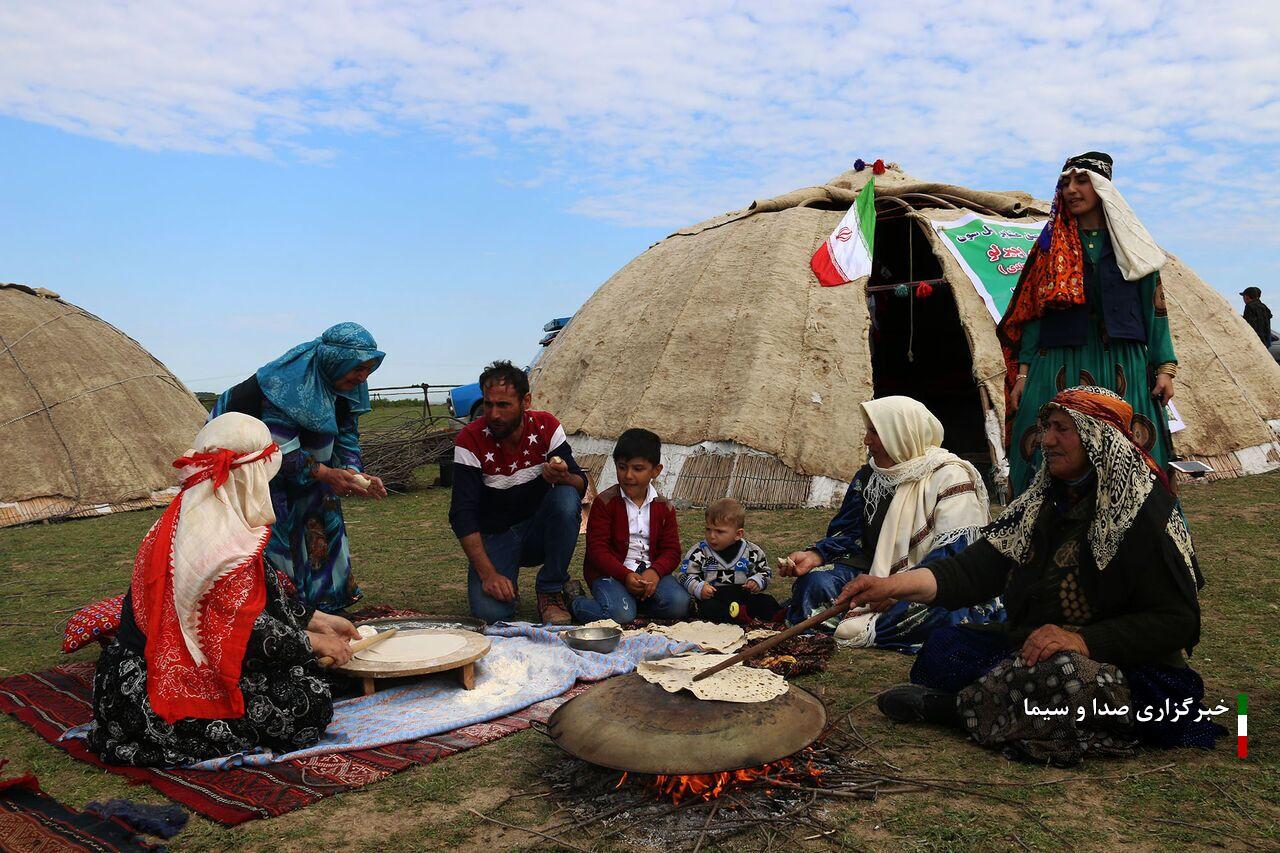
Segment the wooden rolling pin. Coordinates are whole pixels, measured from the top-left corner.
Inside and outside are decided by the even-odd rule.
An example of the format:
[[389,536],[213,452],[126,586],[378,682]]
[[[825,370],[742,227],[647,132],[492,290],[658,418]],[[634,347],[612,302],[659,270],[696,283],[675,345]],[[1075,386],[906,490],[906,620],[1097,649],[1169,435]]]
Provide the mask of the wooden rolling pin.
[[801,633],[808,629],[829,619],[847,612],[849,608],[849,604],[837,604],[774,636],[768,638],[742,651],[731,657],[702,671],[693,677],[694,682],[704,679],[740,662],[753,658],[784,641]]
[[[395,635],[398,631],[398,627],[393,627],[385,631],[349,644],[353,654],[371,647]],[[328,667],[334,665],[334,658],[326,655],[318,659],[319,666]]]

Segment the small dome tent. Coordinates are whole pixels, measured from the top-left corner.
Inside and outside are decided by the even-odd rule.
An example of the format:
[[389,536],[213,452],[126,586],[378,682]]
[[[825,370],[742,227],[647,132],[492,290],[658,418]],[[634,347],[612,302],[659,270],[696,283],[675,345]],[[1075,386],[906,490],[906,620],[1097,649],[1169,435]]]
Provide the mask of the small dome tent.
[[[999,473],[1006,465],[1002,443],[1004,370],[992,312],[934,225],[977,215],[986,222],[1038,227],[1050,205],[1023,192],[988,192],[916,180],[892,164],[875,181],[877,220],[872,274],[840,287],[821,288],[808,264],[873,174],[871,168],[843,173],[822,185],[800,189],[676,232],[633,259],[600,287],[548,349],[532,375],[535,405],[555,413],[601,488],[613,481],[608,456],[616,437],[628,427],[649,427],[664,439],[664,475],[658,486],[679,502],[698,505],[727,494],[758,507],[819,506],[839,502],[845,485],[866,459],[860,403],[877,395],[908,393],[930,406],[946,426],[948,448]],[[1176,403],[1186,427],[1173,435],[1178,454],[1207,461],[1223,476],[1280,468],[1280,370],[1224,299],[1173,256],[1162,272],[1176,352],[1181,362]],[[928,299],[900,285],[932,281]]]
[[166,367],[120,330],[47,290],[0,283],[0,527],[51,518],[87,516],[164,504],[172,497],[177,475],[170,462],[189,448],[207,413],[193,395]]

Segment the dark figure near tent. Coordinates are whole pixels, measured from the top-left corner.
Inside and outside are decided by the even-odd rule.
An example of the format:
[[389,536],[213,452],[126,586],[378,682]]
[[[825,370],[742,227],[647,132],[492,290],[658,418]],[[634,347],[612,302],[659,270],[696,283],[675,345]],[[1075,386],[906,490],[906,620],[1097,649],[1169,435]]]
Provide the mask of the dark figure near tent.
[[1265,347],[1270,348],[1271,344],[1271,326],[1272,312],[1261,300],[1261,289],[1255,286],[1250,286],[1240,293],[1244,300],[1245,305],[1243,313],[1244,318],[1258,335]]
[[974,741],[1016,759],[1067,766],[1088,755],[1129,755],[1139,745],[1211,747],[1226,731],[1200,714],[1205,685],[1183,658],[1199,641],[1201,619],[1196,590],[1203,584],[1190,536],[1163,472],[1141,447],[1131,431],[1132,407],[1112,391],[1078,386],[1058,394],[1038,412],[1044,461],[1028,489],[964,551],[885,578],[862,574],[847,585],[838,599],[859,607],[897,598],[955,608],[1002,594],[1007,612],[1007,622],[936,629],[925,641],[910,675],[911,684],[891,688],[877,700],[882,713],[900,722],[925,721],[963,727]]

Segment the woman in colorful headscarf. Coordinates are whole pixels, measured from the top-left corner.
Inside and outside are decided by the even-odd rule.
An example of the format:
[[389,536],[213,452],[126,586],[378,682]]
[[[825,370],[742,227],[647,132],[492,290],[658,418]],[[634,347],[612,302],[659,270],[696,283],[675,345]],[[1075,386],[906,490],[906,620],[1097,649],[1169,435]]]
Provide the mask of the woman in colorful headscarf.
[[265,423],[237,412],[212,419],[195,438],[194,448],[173,464],[182,469],[181,491],[146,535],[138,551],[117,639],[100,656],[94,681],[94,726],[88,737],[91,748],[107,762],[140,766],[175,766],[260,748],[284,752],[315,744],[332,718],[331,690],[318,671],[316,655],[329,656],[339,665],[350,659],[349,641],[359,636],[347,620],[308,610],[282,592],[279,573],[262,560],[274,516],[268,484],[281,466],[281,455]]
[[352,574],[351,558],[340,501],[343,496],[385,497],[386,492],[380,478],[363,475],[357,422],[360,415],[371,410],[367,379],[385,358],[370,333],[359,324],[347,322],[330,327],[321,337],[295,347],[257,371],[253,377],[221,394],[210,417],[235,410],[264,420],[283,453],[282,467],[270,487],[277,520],[267,550],[267,560],[289,577],[304,604],[329,612],[342,611],[362,596]]
[[1109,388],[1128,401],[1134,411],[1131,432],[1161,468],[1167,466],[1171,451],[1165,405],[1172,399],[1177,366],[1159,272],[1167,259],[1112,183],[1112,157],[1097,151],[1068,159],[1062,168],[1049,221],[1033,249],[998,330],[1007,366],[1006,384],[1012,421],[1009,432],[1010,486],[1015,497],[1029,484],[1040,463],[1037,435],[1037,415],[1041,406],[1064,388],[1085,385]]
[[[972,542],[989,519],[989,504],[983,479],[972,465],[942,448],[943,425],[924,405],[909,397],[891,396],[862,403],[870,462],[856,474],[824,539],[789,556],[779,573],[797,577],[787,618],[793,625],[829,607],[848,582],[864,572],[882,578],[925,561],[957,553]],[[914,654],[932,631],[940,626],[1003,620],[1004,614],[998,598],[977,605],[950,610],[909,602],[882,602],[876,610],[855,613],[836,624],[835,635],[840,642],[853,646],[889,648]]]
[[964,552],[888,578],[859,577],[842,591],[840,600],[865,607],[894,598],[953,608],[1001,594],[1009,617],[1003,624],[943,628],[926,641],[911,671],[911,684],[891,688],[878,699],[881,710],[892,719],[962,725],[977,743],[1023,759],[1069,766],[1088,754],[1129,755],[1138,744],[1211,747],[1224,730],[1203,717],[1203,680],[1184,660],[1199,640],[1200,618],[1197,591],[1203,585],[1190,536],[1164,474],[1129,431],[1134,412],[1127,402],[1104,388],[1077,387],[1060,393],[1038,413],[1044,462],[1031,486]]

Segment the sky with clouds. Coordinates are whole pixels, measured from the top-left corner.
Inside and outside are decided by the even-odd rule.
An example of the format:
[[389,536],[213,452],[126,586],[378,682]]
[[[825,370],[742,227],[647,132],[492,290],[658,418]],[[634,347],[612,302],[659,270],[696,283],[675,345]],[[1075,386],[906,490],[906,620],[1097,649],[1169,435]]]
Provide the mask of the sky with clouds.
[[0,279],[49,287],[133,334],[195,389],[219,389],[335,321],[354,319],[370,327],[390,356],[374,383],[467,381],[494,355],[528,360],[545,319],[571,313],[610,273],[676,228],[768,196],[824,181],[861,158],[895,160],[918,178],[1049,195],[1064,156],[1095,147],[1116,156],[1116,182],[1156,238],[1236,303],[1244,285],[1280,288],[1280,6],[1254,2],[821,3],[795,2],[347,2],[73,3],[9,0],[0,7]]

